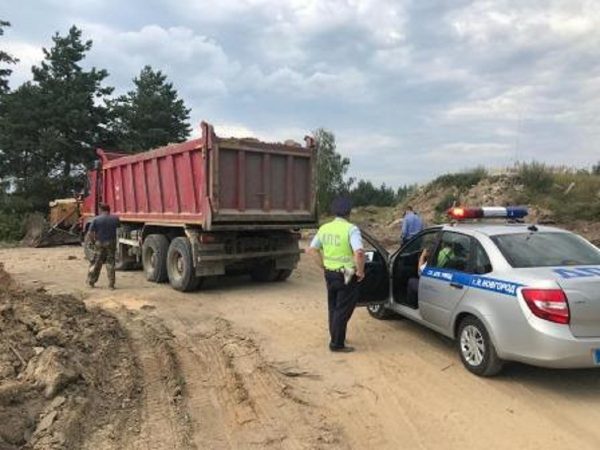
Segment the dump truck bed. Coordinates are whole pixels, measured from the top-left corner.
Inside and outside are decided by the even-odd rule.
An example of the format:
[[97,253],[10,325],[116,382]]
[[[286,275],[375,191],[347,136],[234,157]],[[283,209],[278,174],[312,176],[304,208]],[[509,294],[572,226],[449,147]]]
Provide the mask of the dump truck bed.
[[102,199],[111,206],[111,210],[125,222],[142,222],[159,225],[172,224],[200,225],[207,230],[229,229],[298,228],[315,226],[317,220],[314,177],[316,157],[316,150],[310,138],[305,146],[261,142],[254,139],[218,138],[210,125],[203,123],[201,138],[132,155],[126,155],[98,150],[102,163],[101,175],[98,181]]

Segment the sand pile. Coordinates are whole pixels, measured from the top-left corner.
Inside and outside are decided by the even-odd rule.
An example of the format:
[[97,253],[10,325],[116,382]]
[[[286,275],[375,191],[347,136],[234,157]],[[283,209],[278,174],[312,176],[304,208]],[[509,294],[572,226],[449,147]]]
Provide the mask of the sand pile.
[[35,291],[23,289],[14,282],[0,264],[0,450],[22,448],[42,449],[57,448],[78,448],[92,435],[110,439],[112,434],[119,435],[119,427],[135,427],[137,406],[140,395],[137,364],[132,356],[129,339],[116,318],[102,310],[88,310],[82,301],[70,296],[53,296],[40,289]]

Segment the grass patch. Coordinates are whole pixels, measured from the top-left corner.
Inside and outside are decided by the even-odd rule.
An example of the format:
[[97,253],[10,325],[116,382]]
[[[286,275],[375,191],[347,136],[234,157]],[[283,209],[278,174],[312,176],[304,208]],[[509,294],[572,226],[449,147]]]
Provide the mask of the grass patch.
[[600,175],[584,170],[551,167],[540,163],[533,162],[519,165],[516,177],[516,181],[524,187],[523,196],[524,203],[539,205],[552,211],[556,219],[560,221],[579,220],[600,220]]
[[458,197],[453,193],[446,193],[442,199],[435,205],[435,212],[439,214],[443,214],[456,203],[458,203]]
[[435,179],[432,184],[443,187],[455,187],[462,191],[467,190],[476,185],[489,175],[486,169],[482,167],[478,167],[467,171],[450,174],[450,173],[442,175]]
[[525,163],[518,166],[516,181],[524,186],[529,191],[535,193],[546,193],[550,191],[554,184],[555,180],[555,174],[551,168],[542,163],[534,162],[530,163]]

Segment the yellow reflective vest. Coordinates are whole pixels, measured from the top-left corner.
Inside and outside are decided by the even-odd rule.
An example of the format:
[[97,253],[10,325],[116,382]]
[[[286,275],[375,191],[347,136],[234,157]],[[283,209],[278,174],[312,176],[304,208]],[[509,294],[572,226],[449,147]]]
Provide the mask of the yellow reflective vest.
[[343,268],[355,268],[354,253],[350,243],[350,231],[354,225],[343,219],[339,218],[323,225],[319,229],[317,235],[320,242],[323,254],[323,261],[324,265],[327,270],[339,270]]

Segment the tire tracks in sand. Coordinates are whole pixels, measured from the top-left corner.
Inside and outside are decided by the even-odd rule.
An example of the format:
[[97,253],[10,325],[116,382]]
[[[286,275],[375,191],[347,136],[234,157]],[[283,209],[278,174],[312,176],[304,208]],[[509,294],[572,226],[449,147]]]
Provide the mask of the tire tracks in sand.
[[137,430],[130,429],[128,436],[122,436],[120,440],[123,448],[151,450],[174,449],[196,449],[192,439],[193,428],[188,410],[188,398],[185,380],[173,344],[174,337],[170,330],[156,317],[139,315],[128,312],[123,322],[129,332],[132,342],[132,346],[142,372],[143,397],[141,405],[140,422]]
[[349,448],[341,430],[328,422],[327,418],[305,399],[300,390],[290,382],[290,378],[311,375],[301,372],[278,369],[275,365],[266,361],[259,347],[253,339],[233,329],[231,323],[222,318],[209,318],[199,327],[196,322],[184,317],[178,317],[174,332],[179,346],[178,353],[191,395],[188,401],[190,412],[195,419],[195,443],[198,448],[275,448],[290,449]]

